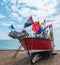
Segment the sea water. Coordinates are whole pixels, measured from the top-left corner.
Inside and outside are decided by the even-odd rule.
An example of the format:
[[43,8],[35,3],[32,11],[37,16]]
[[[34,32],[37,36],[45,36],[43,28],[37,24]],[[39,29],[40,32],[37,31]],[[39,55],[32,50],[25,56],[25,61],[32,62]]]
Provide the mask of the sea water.
[[17,50],[20,46],[21,45],[19,41],[20,40],[16,40],[12,39],[13,40],[9,39],[4,40],[6,39],[2,40],[0,40],[0,50]]

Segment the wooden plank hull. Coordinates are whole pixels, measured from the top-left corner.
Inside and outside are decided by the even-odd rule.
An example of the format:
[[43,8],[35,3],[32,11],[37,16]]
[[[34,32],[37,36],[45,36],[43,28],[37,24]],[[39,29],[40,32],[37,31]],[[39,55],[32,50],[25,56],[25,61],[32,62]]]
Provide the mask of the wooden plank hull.
[[23,38],[20,42],[24,49],[27,50],[43,50],[50,51],[54,49],[54,45],[53,40],[46,39],[36,38]]

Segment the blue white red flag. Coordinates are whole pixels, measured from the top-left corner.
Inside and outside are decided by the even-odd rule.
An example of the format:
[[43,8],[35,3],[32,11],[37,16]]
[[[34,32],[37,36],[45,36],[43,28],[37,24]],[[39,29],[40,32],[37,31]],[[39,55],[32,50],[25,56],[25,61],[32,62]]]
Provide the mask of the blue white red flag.
[[34,23],[33,22],[32,16],[30,16],[24,26],[25,28],[30,26]]

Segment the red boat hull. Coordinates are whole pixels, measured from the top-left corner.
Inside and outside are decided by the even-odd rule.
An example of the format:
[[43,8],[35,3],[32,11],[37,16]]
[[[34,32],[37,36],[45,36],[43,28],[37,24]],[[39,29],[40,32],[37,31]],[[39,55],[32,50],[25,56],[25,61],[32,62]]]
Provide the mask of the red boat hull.
[[54,49],[54,45],[53,40],[46,39],[38,38],[23,38],[20,42],[21,44],[25,50],[41,50],[52,51]]

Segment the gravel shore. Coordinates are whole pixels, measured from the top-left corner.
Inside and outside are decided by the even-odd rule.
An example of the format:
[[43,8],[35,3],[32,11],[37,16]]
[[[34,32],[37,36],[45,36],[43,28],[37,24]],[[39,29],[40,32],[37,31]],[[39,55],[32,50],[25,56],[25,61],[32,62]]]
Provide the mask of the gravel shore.
[[[16,57],[17,58],[13,58],[14,55],[16,51],[0,51],[0,65],[31,65],[29,59],[28,55],[27,55],[26,51],[20,51]],[[58,54],[54,55],[47,59],[43,59],[38,61],[35,65],[60,65],[60,50],[56,50],[53,52]]]

